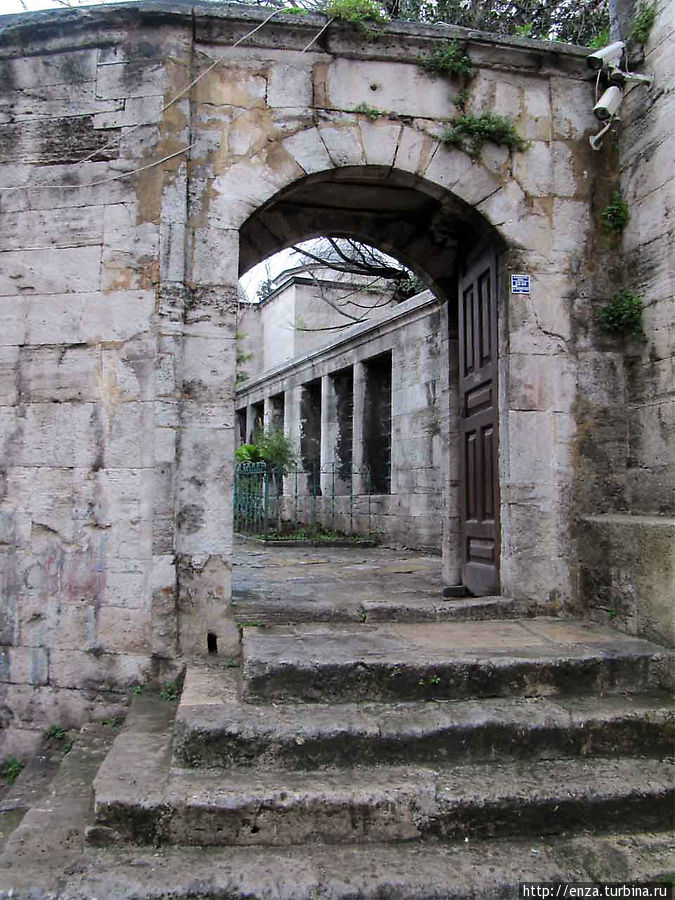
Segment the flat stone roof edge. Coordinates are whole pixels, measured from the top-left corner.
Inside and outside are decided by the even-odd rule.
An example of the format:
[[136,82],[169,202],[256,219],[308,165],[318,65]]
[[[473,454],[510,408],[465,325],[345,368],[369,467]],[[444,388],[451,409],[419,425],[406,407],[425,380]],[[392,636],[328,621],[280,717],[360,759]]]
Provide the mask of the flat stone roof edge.
[[[124,25],[140,18],[145,20],[158,19],[191,21],[202,19],[261,22],[269,16],[274,8],[235,3],[195,2],[188,0],[140,0],[140,1],[35,11],[0,16],[0,46],[19,31],[33,30],[37,32],[46,27],[71,26],[75,23],[108,24]],[[581,46],[498,34],[470,29],[443,23],[427,24],[399,21],[393,21],[379,27],[384,35],[417,37],[429,39],[443,39],[454,38],[461,41],[486,44],[529,53],[552,54],[584,59],[590,50]],[[272,20],[277,27],[281,25],[297,30],[313,31],[327,21],[322,13],[300,14],[281,13]],[[337,22],[331,23],[331,29],[339,29],[347,36],[350,32],[359,38],[364,35],[349,24]]]

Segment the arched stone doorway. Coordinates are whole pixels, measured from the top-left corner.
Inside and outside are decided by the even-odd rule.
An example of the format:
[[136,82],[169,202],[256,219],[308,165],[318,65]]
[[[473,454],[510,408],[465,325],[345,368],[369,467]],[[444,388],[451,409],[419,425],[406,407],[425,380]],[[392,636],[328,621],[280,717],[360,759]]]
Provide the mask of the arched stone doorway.
[[[566,204],[520,186],[527,179],[505,148],[485,149],[478,160],[405,123],[344,112],[299,123],[292,110],[279,110],[273,125],[252,145],[250,126],[229,129],[227,143],[192,169],[190,189],[193,198],[190,319],[213,341],[194,340],[188,328],[183,341],[183,372],[196,373],[206,391],[180,406],[184,452],[179,472],[178,551],[180,628],[182,652],[201,652],[205,630],[227,630],[237,639],[220,598],[229,596],[232,526],[226,519],[232,503],[232,483],[221,478],[219,461],[234,454],[234,403],[223,385],[228,377],[233,388],[236,288],[239,273],[289,243],[325,233],[360,237],[424,273],[437,294],[448,301],[448,335],[458,340],[458,291],[471,285],[470,271],[486,251],[496,306],[490,332],[497,348],[497,388],[488,390],[489,404],[498,407],[497,429],[465,435],[473,448],[499,456],[492,470],[492,534],[464,532],[474,557],[465,554],[464,581],[476,574],[475,591],[484,594],[496,589],[498,560],[500,594],[516,599],[569,597],[573,592],[568,533],[572,471],[569,437],[573,429],[574,378],[568,354],[571,331],[570,282],[563,270],[570,265],[578,243],[561,245],[555,229]],[[463,581],[459,536],[461,501],[458,455],[448,457],[448,513],[444,522],[444,584],[455,587]],[[526,272],[534,289],[526,295],[509,294],[509,274]],[[205,433],[203,416],[220,412],[228,425],[218,436]],[[200,509],[200,520],[181,528],[183,499]],[[204,364],[204,347],[223,353],[207,373]],[[486,279],[474,271],[474,298]],[[243,153],[235,152],[240,138],[247,142]],[[468,381],[463,385],[468,392],[481,385]],[[459,412],[460,397],[449,405]],[[448,413],[448,435],[454,426]],[[500,533],[495,530],[499,508]],[[213,141],[211,129],[203,139]]]
[[505,249],[503,239],[472,207],[438,186],[394,168],[371,166],[334,169],[306,176],[276,194],[245,221],[240,230],[240,270],[241,274],[272,253],[307,239],[324,235],[355,238],[369,243],[400,259],[427,279],[441,303],[442,434],[444,487],[444,514],[437,527],[442,535],[445,589],[457,592],[463,588],[476,595],[500,593],[499,562],[500,535],[498,453],[498,266]]

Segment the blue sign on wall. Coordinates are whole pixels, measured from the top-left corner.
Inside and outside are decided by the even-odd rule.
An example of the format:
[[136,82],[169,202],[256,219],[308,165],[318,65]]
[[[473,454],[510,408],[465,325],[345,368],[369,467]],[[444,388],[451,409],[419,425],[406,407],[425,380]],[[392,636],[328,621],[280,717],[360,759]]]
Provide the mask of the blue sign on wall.
[[511,294],[530,294],[530,276],[526,274],[511,274]]

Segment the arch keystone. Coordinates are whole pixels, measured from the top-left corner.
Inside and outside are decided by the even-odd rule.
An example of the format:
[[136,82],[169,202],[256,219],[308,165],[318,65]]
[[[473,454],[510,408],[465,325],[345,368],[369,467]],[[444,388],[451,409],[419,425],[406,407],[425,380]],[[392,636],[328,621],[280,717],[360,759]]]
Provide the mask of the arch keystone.
[[343,122],[323,123],[319,125],[319,132],[333,163],[336,167],[353,166],[360,166],[364,164],[364,154],[360,131],[356,122],[347,120]]
[[324,143],[315,126],[298,132],[283,140],[282,144],[288,153],[307,174],[311,174],[332,168],[332,164]]
[[381,118],[373,122],[364,117],[358,122],[366,161],[367,165],[393,167],[401,131],[403,127],[400,123]]

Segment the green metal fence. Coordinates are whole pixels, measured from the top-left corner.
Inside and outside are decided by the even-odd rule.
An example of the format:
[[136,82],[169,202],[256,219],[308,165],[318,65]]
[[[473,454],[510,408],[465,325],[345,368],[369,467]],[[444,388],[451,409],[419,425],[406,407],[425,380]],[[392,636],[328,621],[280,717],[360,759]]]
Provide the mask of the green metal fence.
[[310,465],[296,468],[283,474],[271,468],[264,462],[252,463],[240,463],[235,466],[234,497],[234,529],[236,533],[268,540],[326,540],[357,539],[377,540],[382,530],[381,519],[384,510],[383,497],[375,494],[373,490],[383,482],[381,477],[374,479],[370,470],[349,468],[339,463],[324,467]]

